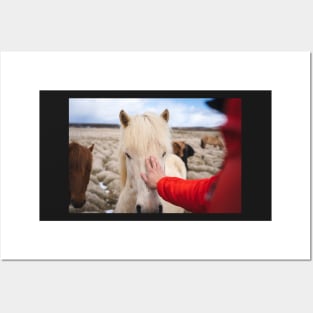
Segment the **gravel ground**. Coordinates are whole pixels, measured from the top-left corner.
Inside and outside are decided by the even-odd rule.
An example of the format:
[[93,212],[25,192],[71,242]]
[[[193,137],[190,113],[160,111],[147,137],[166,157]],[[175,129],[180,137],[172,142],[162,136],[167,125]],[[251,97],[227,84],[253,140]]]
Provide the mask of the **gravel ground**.
[[[89,127],[83,128],[69,127],[69,136],[70,142],[75,141],[83,145],[88,146],[94,144],[93,157],[93,165],[89,183],[86,194],[86,204],[80,209],[74,209],[71,205],[69,208],[70,212],[93,213],[110,213],[114,210],[120,191],[118,152],[119,138],[119,128],[95,128]],[[178,130],[174,129],[172,132],[172,140],[184,141],[191,146],[195,152],[194,156],[188,158],[189,171],[187,173],[187,179],[197,179],[210,177],[219,171],[224,159],[225,152],[217,147],[207,145],[204,150],[200,146],[200,140],[203,135],[219,135],[218,131]]]

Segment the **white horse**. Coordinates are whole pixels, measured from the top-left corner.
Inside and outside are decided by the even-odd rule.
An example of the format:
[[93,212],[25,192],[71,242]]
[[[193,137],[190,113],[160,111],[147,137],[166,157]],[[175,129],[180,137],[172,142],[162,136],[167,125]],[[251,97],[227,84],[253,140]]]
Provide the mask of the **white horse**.
[[120,150],[120,165],[121,183],[122,189],[115,209],[115,213],[183,213],[185,209],[173,205],[160,198],[156,190],[148,188],[139,173],[146,173],[145,160],[151,155],[157,158],[157,159],[165,171],[166,176],[174,176],[182,178],[186,178],[186,169],[182,160],[172,153],[172,147],[171,132],[168,125],[169,115],[167,108],[160,116],[153,113],[147,113],[130,117],[126,112],[122,110],[119,115],[121,125]]

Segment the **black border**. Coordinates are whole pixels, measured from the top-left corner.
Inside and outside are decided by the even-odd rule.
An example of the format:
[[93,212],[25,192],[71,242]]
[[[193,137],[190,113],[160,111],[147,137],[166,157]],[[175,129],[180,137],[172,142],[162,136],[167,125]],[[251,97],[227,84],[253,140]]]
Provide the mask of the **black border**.
[[[270,221],[272,213],[271,206],[272,201],[271,184],[271,165],[272,97],[272,91],[204,91],[198,90],[188,91],[184,90],[174,91],[133,91],[122,90],[114,91],[74,91],[44,90],[39,92],[40,129],[39,133],[40,147],[40,213],[39,220],[44,221],[139,221],[207,221],[211,220],[218,221]],[[125,214],[68,213],[68,148],[69,136],[68,132],[69,118],[69,98],[229,98],[238,97],[242,99],[242,194],[243,212],[239,214]]]

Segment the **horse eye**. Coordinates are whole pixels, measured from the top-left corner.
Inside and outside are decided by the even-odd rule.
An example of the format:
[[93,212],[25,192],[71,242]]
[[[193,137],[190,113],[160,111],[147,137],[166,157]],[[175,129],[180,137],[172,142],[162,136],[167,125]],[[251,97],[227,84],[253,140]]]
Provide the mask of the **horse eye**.
[[162,159],[166,154],[166,152],[164,152],[162,156]]
[[128,159],[131,159],[130,155],[127,153],[124,154],[126,155]]

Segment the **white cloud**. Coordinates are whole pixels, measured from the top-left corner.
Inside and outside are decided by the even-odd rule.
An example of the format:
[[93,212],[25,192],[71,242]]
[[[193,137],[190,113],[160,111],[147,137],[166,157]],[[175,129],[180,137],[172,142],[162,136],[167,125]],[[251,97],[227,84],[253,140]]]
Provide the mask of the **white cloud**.
[[147,112],[153,112],[160,115],[165,109],[168,109],[170,113],[170,118],[169,123],[171,127],[192,127],[199,126],[214,127],[219,126],[225,122],[225,117],[221,114],[207,107],[203,103],[196,99],[191,100],[185,99],[134,99],[136,98],[126,99],[117,98],[109,99],[70,99],[70,122],[103,123],[119,123],[119,112],[123,109],[130,115],[141,114]]
[[141,111],[144,107],[144,101],[141,99],[70,99],[70,121],[73,122],[82,121],[92,123],[117,123],[119,114],[122,109],[131,115]]

